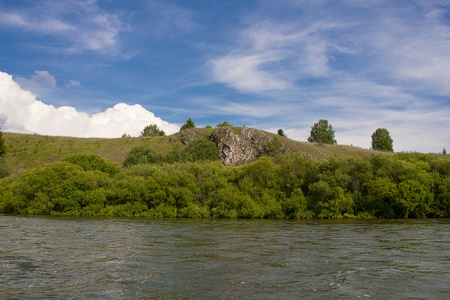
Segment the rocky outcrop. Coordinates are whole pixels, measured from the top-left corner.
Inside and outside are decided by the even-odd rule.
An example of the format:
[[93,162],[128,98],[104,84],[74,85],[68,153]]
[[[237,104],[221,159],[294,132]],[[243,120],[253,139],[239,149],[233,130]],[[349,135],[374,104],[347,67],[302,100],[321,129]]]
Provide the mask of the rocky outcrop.
[[242,137],[253,147],[254,147],[257,152],[261,155],[266,153],[266,147],[268,142],[272,141],[272,139],[267,137],[267,135],[263,132],[262,131],[250,128],[244,126],[244,127],[241,128],[239,132]]
[[213,135],[212,139],[216,144],[219,150],[219,157],[223,164],[229,166],[237,166],[246,164],[257,159],[260,155],[265,154],[267,143],[273,140],[265,134],[265,133],[259,130],[249,128],[244,126],[235,134],[235,128],[226,127],[218,128]]
[[[241,128],[231,127],[220,127],[215,129],[209,139],[215,143],[219,151],[219,158],[224,165],[231,166],[237,166],[244,165],[255,160],[260,156],[270,151],[274,140],[264,132],[260,130],[249,128],[245,126]],[[194,140],[201,138],[205,138],[205,135],[201,133],[200,129],[188,129],[176,133],[175,136],[179,138],[183,145],[187,145]]]
[[232,165],[235,166],[240,165],[244,165],[256,159],[258,155],[256,150],[244,139],[243,139],[238,135],[233,132],[233,130],[228,127],[222,127],[217,129],[215,133],[213,134],[212,139],[216,144],[219,150],[219,157],[223,164],[228,166]]
[[187,145],[188,144],[194,140],[201,138],[203,138],[203,137],[198,131],[198,129],[190,129],[186,130],[183,130],[175,134],[178,138],[179,137],[183,145]]

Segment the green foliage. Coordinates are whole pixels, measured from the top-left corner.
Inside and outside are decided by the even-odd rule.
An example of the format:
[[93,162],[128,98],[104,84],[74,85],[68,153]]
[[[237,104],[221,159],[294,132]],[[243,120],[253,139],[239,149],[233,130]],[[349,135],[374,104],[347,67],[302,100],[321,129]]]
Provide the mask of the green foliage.
[[442,155],[446,156],[447,154],[446,148],[443,148]]
[[210,146],[199,142],[188,148],[176,147],[171,159],[180,161],[169,164],[165,162],[167,156],[159,156],[159,163],[148,164],[154,157],[154,152],[144,148],[136,149],[136,160],[145,162],[118,170],[117,165],[95,156],[85,155],[70,156],[62,162],[47,164],[15,176],[0,179],[0,213],[76,215],[173,218],[177,217],[196,218],[341,218],[356,217],[403,218],[450,217],[450,161],[441,156],[413,153],[403,153],[394,155],[378,154],[361,158],[332,159],[325,161],[317,161],[302,153],[292,153],[275,157],[263,156],[257,161],[241,167],[226,167],[218,161],[189,162],[189,157],[196,157],[198,149]]
[[2,129],[1,131],[1,125],[0,127],[0,156],[4,156],[6,153],[6,148],[4,142]]
[[376,150],[380,150],[393,152],[393,141],[387,129],[383,128],[378,128],[372,135],[372,149]]
[[165,134],[166,133],[162,130],[160,130],[156,124],[152,124],[154,125],[149,125],[145,127],[141,133],[141,137],[159,136],[164,136]]
[[278,133],[277,131],[278,135],[279,135],[283,137],[287,137],[287,136],[282,129],[278,129]]
[[283,145],[280,140],[276,137],[274,137],[274,138],[268,141],[267,142],[264,148],[266,154],[272,156],[279,154],[284,153]]
[[0,156],[0,179],[6,177],[10,175],[10,171],[7,165],[4,157],[2,156]]
[[311,127],[310,137],[308,138],[308,142],[322,143],[327,144],[337,144],[337,141],[335,139],[335,132],[333,129],[332,125],[328,123],[328,120],[318,119],[320,120]]
[[158,163],[162,163],[163,161],[163,155],[159,154],[155,150],[151,148],[147,148],[143,146],[139,146],[132,149],[127,156],[124,161],[123,164],[124,167],[129,167],[134,165],[143,164]]
[[94,154],[76,154],[69,156],[62,160],[79,166],[85,171],[99,171],[107,173],[113,175],[119,173],[121,169],[119,165],[116,163],[111,162],[105,159],[98,155]]
[[181,126],[180,131],[192,128],[195,128],[196,127],[194,123],[191,118],[188,118],[186,122],[186,123]]
[[225,121],[224,122],[217,124],[216,127],[229,127],[234,126],[229,123],[230,122]]
[[124,160],[124,167],[128,167],[140,164],[153,164],[187,162],[191,162],[202,161],[202,162],[218,160],[218,149],[214,142],[202,139],[198,139],[193,141],[183,148],[176,143],[171,150],[165,155],[158,153],[153,149],[140,146],[133,148]]
[[184,149],[185,156],[187,161],[193,162],[202,161],[213,161],[218,159],[219,152],[217,147],[215,143],[211,141],[203,139],[196,139],[188,144]]

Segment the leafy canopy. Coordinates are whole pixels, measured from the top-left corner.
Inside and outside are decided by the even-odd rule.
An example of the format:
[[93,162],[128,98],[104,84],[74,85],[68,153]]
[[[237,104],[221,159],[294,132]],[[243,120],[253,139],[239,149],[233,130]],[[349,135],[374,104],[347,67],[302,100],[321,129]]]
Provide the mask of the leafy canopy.
[[336,142],[334,132],[332,125],[328,123],[328,120],[320,119],[318,119],[320,120],[311,127],[310,137],[308,138],[308,142],[322,143],[329,144],[337,144],[337,140]]
[[3,133],[1,129],[1,125],[0,128],[0,156],[1,156],[5,155],[6,151],[3,137]]
[[188,118],[185,124],[184,123],[180,129],[180,131],[192,128],[195,128],[196,127],[194,123],[191,118]]
[[165,134],[165,132],[164,131],[159,129],[156,124],[152,124],[154,125],[149,125],[145,127],[141,133],[141,137],[158,136],[164,136]]
[[383,128],[378,128],[372,135],[372,149],[387,151],[389,151],[393,152],[393,140],[390,135],[387,129]]

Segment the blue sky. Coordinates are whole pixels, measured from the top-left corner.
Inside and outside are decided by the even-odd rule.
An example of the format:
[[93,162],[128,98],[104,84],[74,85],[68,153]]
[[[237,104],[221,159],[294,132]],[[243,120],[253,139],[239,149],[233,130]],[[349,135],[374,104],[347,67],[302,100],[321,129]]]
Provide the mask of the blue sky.
[[198,126],[211,125],[226,121],[236,126],[244,125],[274,132],[281,127],[292,140],[307,141],[312,124],[320,119],[326,119],[334,126],[337,143],[370,148],[371,134],[378,128],[387,128],[393,138],[395,151],[441,152],[444,147],[450,149],[450,1],[430,0],[426,1],[358,0],[327,1],[323,0],[211,1],[94,1],[68,1],[16,0],[0,2],[0,122],[4,131],[29,132],[60,135],[120,137],[124,132],[137,136],[147,123],[154,123],[169,133],[175,132],[190,116]]

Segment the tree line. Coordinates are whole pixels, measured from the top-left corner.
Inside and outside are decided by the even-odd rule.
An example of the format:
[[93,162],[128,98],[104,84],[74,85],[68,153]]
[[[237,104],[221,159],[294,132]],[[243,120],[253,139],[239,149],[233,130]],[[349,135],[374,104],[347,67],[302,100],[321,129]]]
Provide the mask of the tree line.
[[290,219],[313,218],[405,218],[450,217],[450,161],[437,155],[413,153],[377,154],[361,158],[335,158],[325,161],[318,161],[300,153],[292,153],[272,157],[264,156],[257,161],[242,167],[226,167],[218,161],[196,161],[192,157],[170,163],[166,161],[156,163],[143,160],[124,168],[97,155],[72,155],[60,162],[52,163],[0,180],[0,213],[106,216],[217,218],[285,218]]
[[[310,135],[307,140],[309,143],[337,144],[335,137],[335,132],[332,125],[325,119],[318,119],[320,120],[312,125]],[[372,149],[393,152],[393,140],[386,128],[378,128],[372,135]],[[150,136],[164,136],[165,133],[155,125],[150,125],[145,127],[141,133],[141,137]],[[181,126],[180,131],[187,130],[187,129],[196,128],[194,121],[189,117],[186,122]],[[217,124],[216,127],[234,126],[225,120],[224,122]],[[283,137],[287,137],[287,136],[282,129],[278,129],[277,134]],[[212,126],[207,125],[206,128],[212,128]],[[446,153],[445,147],[442,153]],[[125,133],[123,137],[127,136]]]

